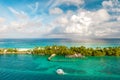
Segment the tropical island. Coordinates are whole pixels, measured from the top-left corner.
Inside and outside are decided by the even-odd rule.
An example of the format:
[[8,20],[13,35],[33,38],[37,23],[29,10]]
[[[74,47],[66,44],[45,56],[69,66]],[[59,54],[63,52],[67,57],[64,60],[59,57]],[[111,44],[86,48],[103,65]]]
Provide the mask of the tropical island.
[[69,57],[76,57],[91,56],[120,56],[120,46],[118,47],[111,47],[99,48],[101,47],[93,48],[88,48],[83,46],[77,47],[72,47],[60,46],[55,45],[51,46],[41,47],[36,47],[32,49],[24,49],[10,48],[1,48],[0,50],[0,54],[31,54],[46,55],[50,55],[54,54],[57,55],[61,55]]

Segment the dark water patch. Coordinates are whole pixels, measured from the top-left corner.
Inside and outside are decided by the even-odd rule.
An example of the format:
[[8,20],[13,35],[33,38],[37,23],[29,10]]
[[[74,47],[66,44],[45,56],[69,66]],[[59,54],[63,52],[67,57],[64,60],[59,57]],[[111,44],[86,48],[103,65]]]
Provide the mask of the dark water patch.
[[63,69],[64,72],[70,74],[86,74],[86,71],[82,70],[75,69],[66,67],[61,67],[59,68]]
[[110,69],[111,68],[106,68],[106,69],[99,71],[102,73],[104,73],[110,75],[120,75],[120,69],[118,68],[119,69],[114,68]]
[[0,75],[0,80],[119,80],[120,78],[120,77],[108,77],[100,76],[102,77],[92,76],[76,76],[62,75],[47,74],[31,74],[27,73],[29,74],[19,73],[13,73],[15,72],[11,73],[5,72],[4,74],[9,76],[3,77],[3,75]]

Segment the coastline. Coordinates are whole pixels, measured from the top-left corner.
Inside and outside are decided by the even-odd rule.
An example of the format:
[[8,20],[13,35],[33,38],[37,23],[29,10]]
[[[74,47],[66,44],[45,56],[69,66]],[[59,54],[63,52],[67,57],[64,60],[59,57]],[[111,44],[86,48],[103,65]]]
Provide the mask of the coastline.
[[0,48],[0,54],[30,54],[30,50],[33,48]]
[[32,54],[47,55],[53,55],[51,54],[66,56],[72,58],[72,57],[76,57],[91,56],[120,56],[120,46],[118,47],[113,47],[99,48],[100,47],[94,48],[88,48],[84,46],[76,47],[70,47],[70,48],[66,46],[60,46],[55,45],[51,46],[40,47],[30,48],[0,48],[0,54]]

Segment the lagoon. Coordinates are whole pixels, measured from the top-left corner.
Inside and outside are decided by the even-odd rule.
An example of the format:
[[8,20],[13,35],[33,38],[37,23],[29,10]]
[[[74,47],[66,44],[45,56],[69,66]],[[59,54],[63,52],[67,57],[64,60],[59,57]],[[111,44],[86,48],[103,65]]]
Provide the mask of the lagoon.
[[[101,57],[86,57],[85,59],[75,58],[66,58],[63,56],[57,56],[52,59],[52,61],[49,61],[47,60],[48,56],[33,55],[27,54],[9,54],[5,55],[0,55],[0,80],[70,80],[68,79],[73,80],[119,80],[120,78],[120,57],[109,56]],[[59,68],[65,70],[63,71],[67,74],[63,75],[60,75],[56,74],[56,70],[59,69]],[[59,62],[58,60],[63,60]]]

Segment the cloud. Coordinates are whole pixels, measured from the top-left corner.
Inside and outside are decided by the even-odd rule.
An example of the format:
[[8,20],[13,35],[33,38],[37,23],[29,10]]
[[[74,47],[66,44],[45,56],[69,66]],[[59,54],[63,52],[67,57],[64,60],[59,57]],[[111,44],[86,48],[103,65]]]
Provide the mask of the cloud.
[[36,13],[39,8],[39,4],[40,6],[39,2],[36,2],[27,6],[32,10],[32,13]]
[[120,1],[116,0],[110,0],[108,1],[103,1],[102,4],[103,8],[107,10],[112,16],[113,19],[116,19],[120,14]]
[[116,20],[120,21],[120,16],[116,18],[118,19]]
[[[88,11],[83,9],[81,9],[76,12],[78,13],[72,14],[70,15],[69,13],[65,14],[62,15],[57,18],[52,24],[54,24],[54,26],[56,26],[52,31],[51,33],[54,34],[62,34],[67,36],[73,34],[75,35],[73,36],[77,35],[77,38],[79,35],[79,37],[83,36],[81,37],[97,36],[96,33],[97,35],[99,31],[100,32],[100,29],[103,30],[104,29],[104,25],[103,27],[97,27],[100,25],[105,23],[105,22],[110,20],[110,16],[106,10],[105,9],[101,9],[93,12],[92,11]],[[101,32],[102,34],[103,32],[101,31]]]
[[0,23],[6,22],[4,21],[7,19],[0,17],[0,18]]
[[[5,38],[6,37],[13,37],[11,38],[20,37],[18,38],[22,37],[20,38],[25,37],[30,37],[28,38],[33,37],[41,37],[46,31],[47,33],[47,29],[44,28],[43,25],[42,21],[41,16],[35,15],[31,17],[26,11],[17,9],[17,10],[11,7],[8,7],[9,11],[12,12],[13,16],[15,19],[14,21],[14,19],[6,23],[2,24],[0,24],[1,28],[0,29],[0,36],[4,37],[2,35],[2,33],[6,34]],[[5,20],[7,19],[0,18],[0,23],[4,21]],[[35,5],[36,3],[35,9],[39,8],[38,7],[38,3],[36,1]]]
[[56,7],[57,8],[53,8],[49,10],[49,13],[52,15],[58,14],[62,14],[63,12],[61,9]]
[[42,29],[43,27],[40,21],[29,20],[24,22],[18,21],[12,21],[7,24],[4,24],[0,25],[1,26],[0,29],[0,37],[7,38],[30,38],[37,37],[41,37],[45,31],[46,30],[48,29],[43,29],[45,30]]
[[103,1],[102,3],[103,7],[109,8],[107,7],[113,7],[113,1],[111,0],[107,1]]
[[[59,0],[59,3],[57,4],[66,4],[70,5],[70,4],[78,6],[82,5],[84,2],[84,0]],[[56,1],[56,3],[57,3],[57,2]]]
[[[84,1],[85,0],[48,0],[50,1],[42,2],[41,3],[37,1],[33,3],[27,4],[25,6],[22,7],[26,9],[18,8],[14,8],[10,6],[3,10],[8,10],[10,11],[5,11],[11,13],[9,14],[10,18],[8,19],[9,18],[4,18],[4,16],[0,17],[0,36],[3,35],[8,35],[5,37],[55,37],[60,38],[58,37],[71,38],[84,38],[84,37],[88,38],[90,37],[95,38],[114,37],[120,37],[120,24],[119,26],[120,20],[120,2],[117,0],[103,0],[103,2],[101,4],[102,7],[98,9],[94,10],[90,10],[85,8],[80,7],[87,3],[84,2]],[[75,11],[71,9],[64,9],[59,7],[62,5],[69,6],[71,6],[66,8],[68,8],[73,7],[70,5],[76,6],[77,8]],[[94,4],[89,2],[88,4]],[[44,5],[43,7],[39,7],[42,5]]]
[[34,20],[36,21],[32,20],[28,20],[24,22],[19,21],[15,21],[11,22],[11,26],[18,31],[22,33],[23,32],[24,33],[28,33],[35,32],[39,30],[40,30],[41,26],[42,26],[41,21]]
[[73,12],[71,9],[69,12],[65,13],[63,13],[59,16],[52,22],[52,26],[54,26],[53,30],[52,28],[50,35],[49,33],[49,36],[54,36],[59,35],[60,37],[64,37],[73,38],[74,36],[78,38],[79,37],[86,37],[90,38],[89,37],[99,38],[103,37],[101,38],[110,37],[108,38],[113,37],[120,37],[118,34],[120,34],[120,25],[119,27],[120,19],[120,15],[119,17],[120,13],[119,11],[120,9],[120,2],[117,0],[109,0],[107,1],[103,1],[102,4],[103,7],[102,8],[95,11],[91,11],[79,8],[76,12]]
[[17,11],[13,8],[12,7],[8,7],[9,10],[18,18],[23,19],[27,19],[28,18],[27,13],[26,13],[23,11],[18,11],[20,12]]
[[[40,29],[42,25],[41,21],[41,17],[37,16],[35,16],[32,18],[30,18],[30,14],[29,16],[26,12],[22,11],[19,12],[14,9],[15,8],[9,7],[9,9],[13,14],[14,15],[16,16],[17,20],[15,21],[11,21],[9,24],[11,27],[13,29],[17,31],[19,31],[17,32],[24,34],[22,33],[30,34],[34,34],[34,32],[38,32]],[[38,2],[34,3],[36,4],[35,9],[39,8],[38,7]]]
[[2,34],[6,32],[7,32],[8,28],[7,30],[6,19],[1,17],[0,18],[0,34]]
[[0,28],[0,32],[4,33],[5,32],[7,31],[7,26],[6,25],[2,25]]
[[[92,17],[96,19],[93,21],[101,22],[108,21],[110,18],[110,16],[108,12],[104,9],[102,9],[98,10],[97,12],[95,12],[93,16],[95,17]],[[97,17],[98,17],[98,18],[97,19]],[[98,20],[100,21],[97,21]]]
[[[70,5],[74,5],[78,7],[84,4],[84,0],[57,0],[53,1],[55,0],[50,0],[47,5],[51,7],[51,8],[56,7],[62,4]],[[51,3],[52,3],[52,4],[51,5]]]

